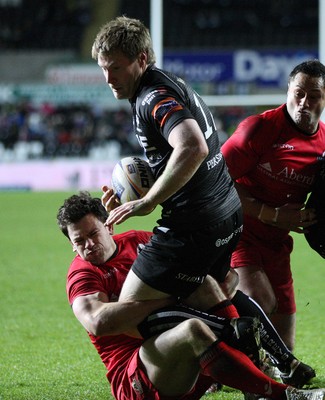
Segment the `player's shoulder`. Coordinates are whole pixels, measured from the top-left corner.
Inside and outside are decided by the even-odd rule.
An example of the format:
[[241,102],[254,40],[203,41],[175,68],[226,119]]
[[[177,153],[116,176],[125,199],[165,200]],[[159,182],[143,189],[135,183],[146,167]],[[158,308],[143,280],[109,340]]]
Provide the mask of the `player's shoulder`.
[[78,255],[76,255],[74,259],[72,261],[68,269],[67,276],[68,280],[77,274],[81,273],[97,273],[97,267],[92,264],[89,262],[83,259]]
[[266,110],[258,114],[250,116],[251,117],[246,118],[246,124],[250,129],[253,132],[257,131],[258,132],[262,131],[264,134],[266,130],[270,130],[270,134],[277,132],[286,121],[286,111],[285,104],[283,104],[276,108]]
[[156,98],[167,96],[171,94],[180,94],[181,90],[180,85],[186,86],[185,82],[172,73],[158,68],[154,66],[152,66],[147,69],[140,83],[138,94],[136,101],[138,106],[142,106],[149,105]]
[[235,132],[236,134],[245,135],[246,138],[254,138],[255,136],[263,133],[264,135],[264,130],[267,125],[270,124],[270,119],[266,118],[264,114],[256,114],[247,117],[239,123],[238,127],[237,127]]
[[265,126],[268,126],[273,127],[277,125],[281,126],[286,123],[288,123],[288,117],[289,117],[286,111],[286,104],[283,104],[279,106],[279,107],[271,109],[266,110],[263,112],[257,115],[259,122]]
[[151,72],[150,75],[147,75],[145,80],[141,82],[135,97],[131,101],[135,106],[137,114],[143,116],[150,115],[152,110],[155,106],[163,97],[168,97],[169,89],[165,82],[158,76],[152,76]]
[[275,120],[284,115],[283,109],[285,105],[281,105],[280,107],[272,109],[268,109],[256,114],[251,115],[242,120],[241,124],[239,125],[244,125],[253,126],[270,123],[274,123]]
[[94,266],[89,262],[85,260],[77,254],[72,261],[70,265],[72,267],[79,267],[90,268]]
[[324,123],[321,119],[319,122],[319,132],[323,135],[325,135],[325,121]]

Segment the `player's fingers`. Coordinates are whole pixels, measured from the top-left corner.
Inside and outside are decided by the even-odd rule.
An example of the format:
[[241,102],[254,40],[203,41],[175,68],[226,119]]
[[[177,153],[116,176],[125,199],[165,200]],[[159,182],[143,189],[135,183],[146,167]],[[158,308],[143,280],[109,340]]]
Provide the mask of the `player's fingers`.
[[121,224],[123,222],[128,218],[134,215],[133,211],[135,208],[134,204],[130,203],[124,203],[123,205],[111,210],[111,211],[107,220],[106,221],[105,225]]
[[280,207],[280,209],[299,210],[300,210],[304,208],[305,204],[303,203],[286,203],[286,204]]
[[314,210],[312,209],[305,209],[300,211],[300,222],[311,222],[315,223],[316,221],[316,215]]
[[109,212],[115,208],[120,205],[120,204],[117,198],[112,189],[109,189],[102,195],[101,200],[102,205],[105,207],[108,212]]
[[[112,195],[109,191],[107,187],[102,187],[103,193],[101,197],[101,201],[104,206],[105,204],[111,196]],[[103,190],[104,189],[106,190]]]
[[299,224],[300,227],[304,228],[308,228],[308,227],[313,225],[318,222],[316,221],[312,220],[314,221],[306,221]]

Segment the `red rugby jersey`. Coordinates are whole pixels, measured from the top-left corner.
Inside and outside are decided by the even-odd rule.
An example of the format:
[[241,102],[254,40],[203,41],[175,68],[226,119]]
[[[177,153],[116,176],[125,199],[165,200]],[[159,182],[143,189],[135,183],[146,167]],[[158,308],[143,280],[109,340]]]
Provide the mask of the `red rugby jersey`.
[[[91,294],[98,292],[103,292],[107,294],[110,301],[117,301],[119,295],[124,281],[131,266],[138,253],[138,245],[147,243],[153,233],[133,230],[125,233],[114,235],[114,240],[117,245],[117,253],[109,260],[101,266],[96,266],[84,260],[77,255],[72,262],[68,271],[67,278],[66,287],[68,299],[70,304],[79,296]],[[142,341],[125,335],[121,335],[97,337],[88,333],[89,336],[107,369],[107,377],[110,382],[113,393],[115,393],[119,384],[119,376],[125,371],[125,366],[133,352],[141,345]]]
[[241,122],[234,133],[225,143],[222,148],[222,152],[225,158],[231,176],[239,183],[248,189],[253,197],[273,207],[281,206],[288,203],[304,202],[311,188],[320,165],[320,161],[325,155],[325,124],[321,121],[317,132],[312,135],[308,135],[297,128],[287,113],[286,105],[284,104],[277,108],[266,111],[262,114],[251,116]]

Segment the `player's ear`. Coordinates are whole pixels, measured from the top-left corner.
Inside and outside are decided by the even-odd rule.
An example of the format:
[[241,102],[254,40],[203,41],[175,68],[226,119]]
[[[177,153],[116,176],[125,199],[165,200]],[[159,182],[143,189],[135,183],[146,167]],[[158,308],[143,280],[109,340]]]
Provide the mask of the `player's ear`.
[[142,67],[147,64],[147,61],[148,57],[146,52],[141,52],[138,57],[138,61],[140,66]]
[[111,225],[105,224],[105,226],[107,229],[110,235],[113,235],[114,233],[114,229],[113,225],[109,224]]

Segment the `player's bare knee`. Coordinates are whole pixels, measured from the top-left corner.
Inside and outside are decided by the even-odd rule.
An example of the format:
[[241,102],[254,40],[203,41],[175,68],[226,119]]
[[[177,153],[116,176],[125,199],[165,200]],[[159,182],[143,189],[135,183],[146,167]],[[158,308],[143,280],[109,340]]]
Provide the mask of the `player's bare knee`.
[[276,312],[278,307],[278,303],[274,294],[274,293],[265,292],[264,294],[258,293],[259,294],[254,294],[251,296],[261,307],[266,314],[270,316]]
[[182,333],[184,334],[184,338],[192,349],[195,356],[200,356],[206,349],[210,345],[217,339],[216,335],[212,332],[210,328],[202,321],[195,318],[191,318],[181,323],[178,327],[182,329]]

